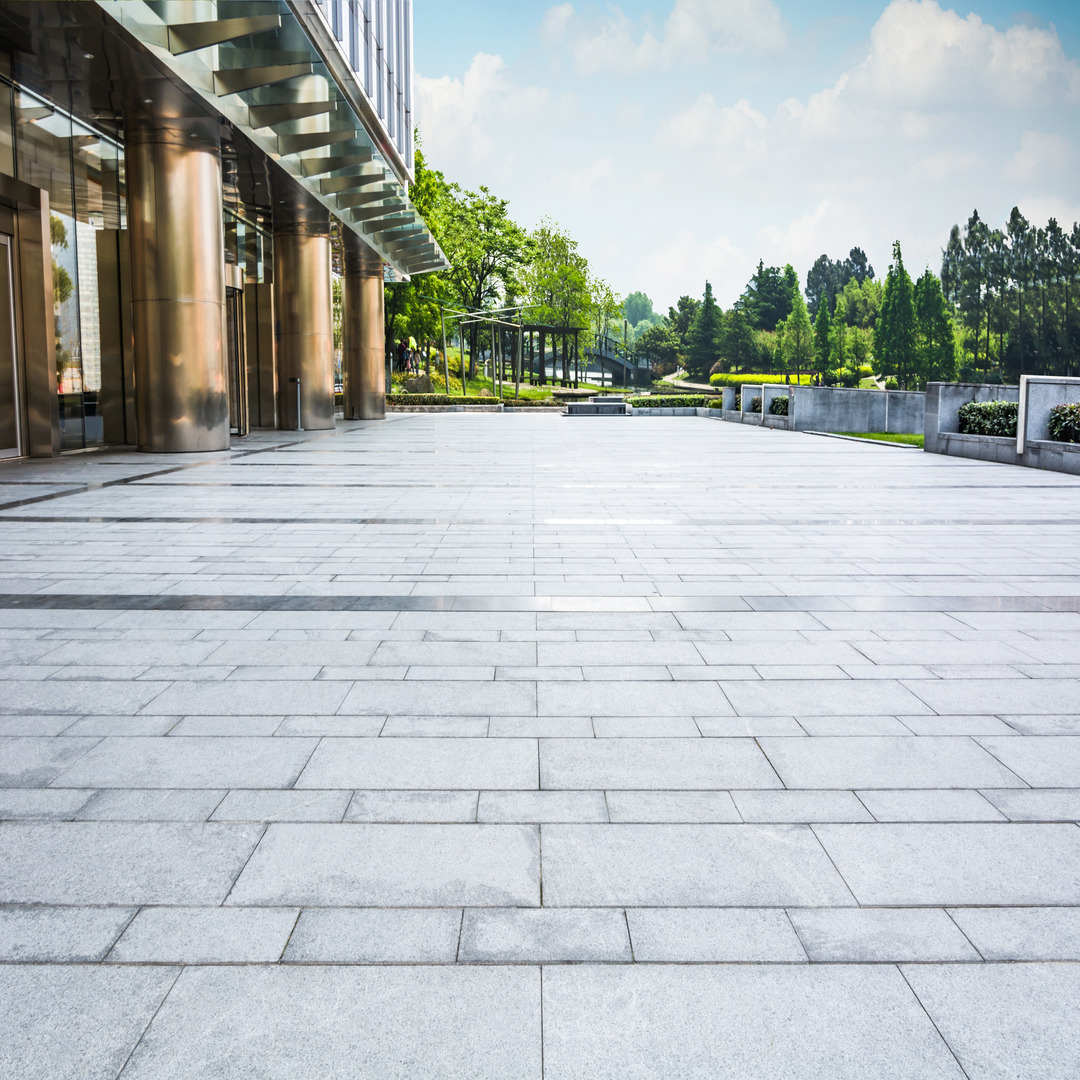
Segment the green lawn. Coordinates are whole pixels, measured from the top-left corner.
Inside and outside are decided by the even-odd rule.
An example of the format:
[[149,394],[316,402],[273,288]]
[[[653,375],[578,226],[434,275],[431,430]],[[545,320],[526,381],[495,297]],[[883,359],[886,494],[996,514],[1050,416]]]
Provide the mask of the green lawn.
[[924,448],[924,436],[916,434],[899,434],[875,432],[840,432],[839,434],[851,437],[884,442],[901,443]]

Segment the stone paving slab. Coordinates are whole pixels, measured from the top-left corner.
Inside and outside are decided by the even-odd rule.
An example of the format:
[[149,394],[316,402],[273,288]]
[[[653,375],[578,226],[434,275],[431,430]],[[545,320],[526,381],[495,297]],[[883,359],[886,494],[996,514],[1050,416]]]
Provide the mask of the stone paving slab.
[[22,1077],[336,1076],[775,1077],[1028,1077],[1074,1080],[1079,909],[1080,479],[684,418],[638,418],[631,427],[587,418],[405,415],[323,433],[252,433],[233,454],[194,457],[176,474],[171,460],[114,452],[0,466],[12,490],[46,476],[73,484],[46,503],[0,509],[0,996],[0,1074]]

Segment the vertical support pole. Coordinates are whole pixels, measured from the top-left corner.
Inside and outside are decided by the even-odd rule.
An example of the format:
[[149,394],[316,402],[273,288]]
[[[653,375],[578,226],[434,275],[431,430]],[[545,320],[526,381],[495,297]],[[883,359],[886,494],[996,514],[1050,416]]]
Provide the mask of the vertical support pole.
[[517,338],[517,344],[515,368],[515,399],[520,398],[521,388],[521,379],[523,363],[523,351],[524,347],[523,334],[523,330],[519,323]]
[[441,341],[445,390],[448,396],[450,391],[449,382],[449,376],[447,346],[445,324],[445,313],[443,308],[440,304],[440,315]]
[[222,172],[218,121],[173,119],[166,123],[135,123],[128,127],[125,153],[138,441],[141,450],[162,453],[223,450],[230,446],[225,341],[224,245],[222,215]]

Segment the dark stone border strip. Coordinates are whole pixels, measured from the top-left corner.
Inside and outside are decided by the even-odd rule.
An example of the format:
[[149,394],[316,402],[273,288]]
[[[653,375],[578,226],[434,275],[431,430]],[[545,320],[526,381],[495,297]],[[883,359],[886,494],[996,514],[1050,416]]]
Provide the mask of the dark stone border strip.
[[403,611],[608,612],[811,612],[834,611],[859,612],[1080,612],[1080,596],[1056,597],[993,596],[805,597],[749,596],[691,597],[585,597],[555,596],[515,597],[466,596],[263,596],[76,594],[0,594],[0,609],[110,610],[305,611]]

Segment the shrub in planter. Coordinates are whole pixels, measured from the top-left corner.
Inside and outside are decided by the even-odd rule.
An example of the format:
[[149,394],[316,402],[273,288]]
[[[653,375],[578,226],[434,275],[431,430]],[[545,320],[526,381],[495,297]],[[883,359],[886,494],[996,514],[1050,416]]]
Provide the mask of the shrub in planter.
[[719,410],[723,410],[723,399],[722,398],[714,398],[709,401],[706,407],[710,409]]
[[751,411],[760,414],[762,411],[762,398],[759,396],[755,396],[751,398]]
[[960,433],[995,436],[1015,437],[1017,433],[1018,413],[1019,407],[1017,402],[996,400],[983,402],[972,401],[960,407],[958,413]]
[[741,394],[736,394],[734,401],[734,411],[741,411]]
[[636,408],[693,408],[709,406],[716,399],[711,395],[676,395],[646,395],[629,399],[632,406]]
[[1080,443],[1080,403],[1070,403],[1054,406],[1051,410],[1049,420],[1049,428],[1052,439],[1062,442]]
[[788,395],[774,397],[770,403],[770,414],[780,416],[787,416],[789,413],[789,397]]

